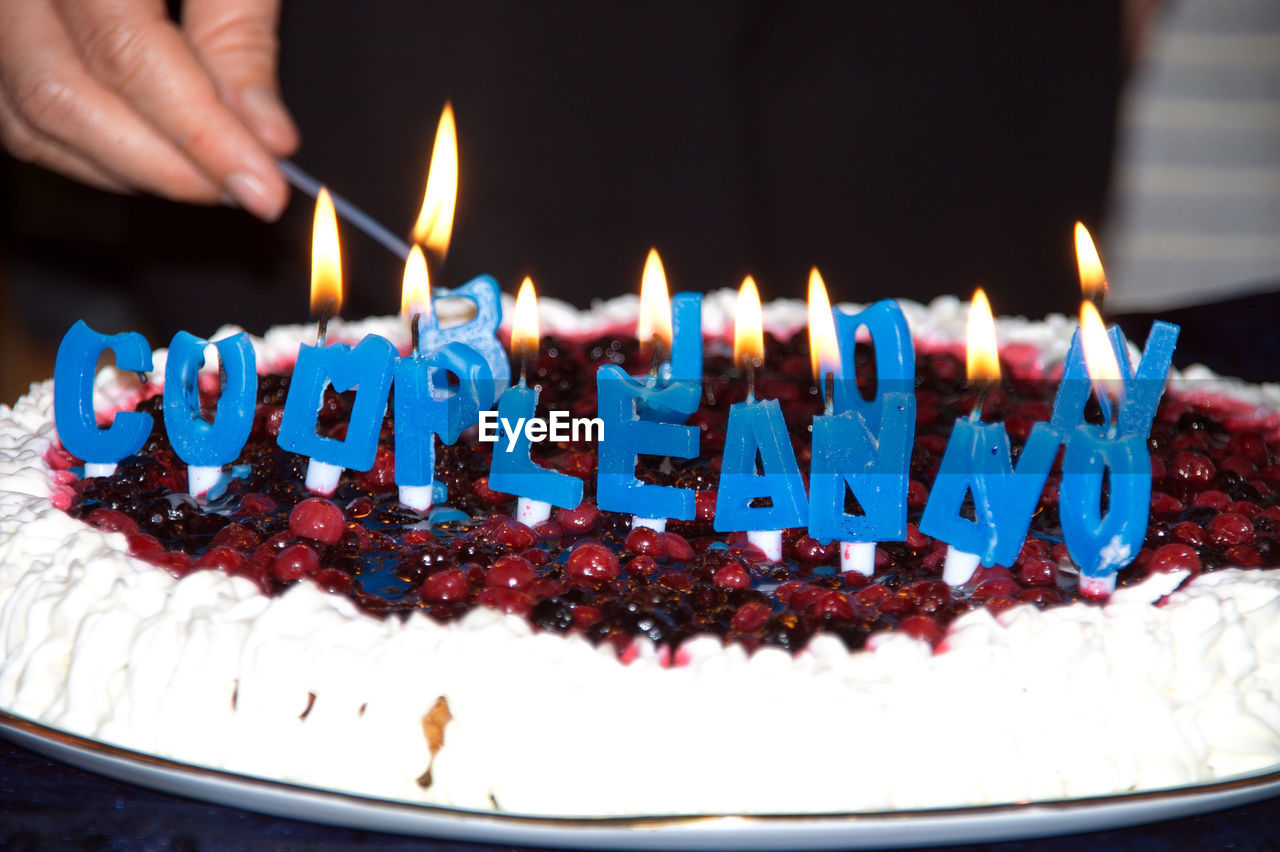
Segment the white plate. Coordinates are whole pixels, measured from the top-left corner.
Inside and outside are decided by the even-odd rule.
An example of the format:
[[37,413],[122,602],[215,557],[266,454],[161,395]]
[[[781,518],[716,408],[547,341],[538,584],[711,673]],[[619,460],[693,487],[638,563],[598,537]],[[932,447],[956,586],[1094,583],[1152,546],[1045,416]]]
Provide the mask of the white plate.
[[127,750],[66,733],[0,710],[0,736],[39,753],[100,774],[165,792],[282,817],[360,829],[489,843],[623,849],[767,849],[876,848],[986,842],[1089,832],[1189,816],[1249,803],[1280,794],[1280,767],[1259,775],[1175,789],[1076,800],[899,812],[815,815],[715,816],[573,819],[519,816],[469,811],[376,799],[300,786],[194,766]]

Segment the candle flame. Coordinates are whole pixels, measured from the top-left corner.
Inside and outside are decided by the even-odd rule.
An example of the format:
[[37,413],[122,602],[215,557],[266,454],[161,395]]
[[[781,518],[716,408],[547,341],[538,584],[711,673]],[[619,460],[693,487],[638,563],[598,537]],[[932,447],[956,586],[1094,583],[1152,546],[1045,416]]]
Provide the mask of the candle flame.
[[441,114],[434,143],[422,206],[413,231],[413,242],[423,244],[435,258],[442,259],[446,254],[449,246],[456,203],[459,166],[455,122],[451,104],[447,102]]
[[1083,298],[1095,303],[1107,293],[1108,285],[1101,260],[1093,240],[1086,227],[1080,222],[1076,222],[1074,231],[1077,262]]
[[1119,365],[1112,347],[1103,321],[1095,305],[1089,301],[1082,302],[1080,318],[1081,339],[1087,371],[1096,393],[1100,399],[1106,395],[1114,402],[1121,398],[1123,390]]
[[989,302],[982,288],[976,288],[968,314],[966,331],[967,379],[971,386],[991,385],[999,381],[1000,373],[995,327]]
[[538,351],[540,339],[536,295],[531,277],[525,276],[517,295],[514,311],[511,338],[511,347],[514,354],[520,359],[533,359]]
[[642,347],[658,341],[669,351],[672,341],[672,313],[666,278],[662,263],[656,249],[651,248],[647,256],[642,277],[637,335]]
[[754,280],[749,274],[742,283],[736,304],[734,335],[734,359],[739,368],[744,368],[748,362],[760,365],[763,361],[763,326],[760,296]]
[[340,310],[343,299],[343,285],[336,213],[328,189],[322,188],[317,196],[313,223],[310,304],[313,315],[318,315],[325,309],[326,303],[332,302],[331,312],[335,314]]
[[424,320],[430,316],[431,308],[429,276],[425,256],[420,246],[414,245],[411,249],[405,265],[402,283],[401,316],[409,320],[416,314],[421,314]]
[[841,374],[841,361],[833,314],[825,284],[816,266],[810,272],[808,288],[808,300],[809,340],[812,371],[816,383],[822,387],[826,373],[831,373],[838,378]]

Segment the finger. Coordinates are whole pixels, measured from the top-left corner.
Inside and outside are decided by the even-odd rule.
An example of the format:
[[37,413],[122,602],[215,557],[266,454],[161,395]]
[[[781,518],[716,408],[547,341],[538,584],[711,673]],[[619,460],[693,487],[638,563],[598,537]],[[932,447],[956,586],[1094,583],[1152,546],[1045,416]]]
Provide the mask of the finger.
[[188,0],[183,7],[183,29],[192,48],[212,77],[222,99],[248,126],[272,153],[281,156],[292,154],[299,145],[299,133],[279,94],[277,73],[279,0]]
[[101,86],[83,67],[57,14],[46,0],[6,0],[0,4],[0,31],[3,35],[3,47],[0,51],[0,77],[14,118],[6,132],[24,152],[34,154],[36,142],[42,142],[43,157],[51,145],[92,165],[95,171],[111,176],[115,182],[177,200],[211,203],[219,199],[223,190],[114,94]]
[[73,152],[63,148],[60,143],[45,136],[27,124],[15,110],[4,92],[0,88],[0,140],[11,154],[21,161],[33,163],[99,189],[122,193],[129,192],[128,187],[113,176],[101,170],[97,165]]
[[288,191],[272,157],[240,119],[223,104],[208,73],[203,68],[176,27],[166,18],[162,0],[53,0],[88,70],[109,88],[117,91],[162,135],[173,142],[247,210],[265,220],[275,220],[283,209]]

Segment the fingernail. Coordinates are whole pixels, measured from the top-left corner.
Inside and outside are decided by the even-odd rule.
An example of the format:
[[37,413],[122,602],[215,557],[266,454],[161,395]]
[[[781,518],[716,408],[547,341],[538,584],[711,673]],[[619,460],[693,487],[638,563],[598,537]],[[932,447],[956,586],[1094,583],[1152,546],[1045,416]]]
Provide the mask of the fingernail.
[[266,86],[257,85],[246,88],[241,94],[241,103],[255,125],[255,131],[263,137],[272,136],[271,142],[282,143],[296,139],[297,131],[292,118],[275,91]]
[[275,221],[282,212],[283,200],[273,199],[269,193],[265,183],[253,174],[246,172],[235,172],[226,178],[226,189],[239,205],[254,215],[266,221]]

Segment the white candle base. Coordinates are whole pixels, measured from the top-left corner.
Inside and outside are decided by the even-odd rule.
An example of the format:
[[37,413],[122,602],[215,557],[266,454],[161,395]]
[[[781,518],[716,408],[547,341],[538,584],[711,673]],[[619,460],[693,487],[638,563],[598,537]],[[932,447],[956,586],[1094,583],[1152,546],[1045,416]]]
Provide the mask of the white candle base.
[[344,468],[311,459],[308,464],[305,483],[308,490],[326,496],[332,495],[338,486],[343,469]]
[[667,519],[663,518],[645,518],[637,515],[633,517],[631,524],[632,529],[643,527],[649,528],[659,532],[664,532],[666,528]]
[[960,586],[967,582],[973,575],[981,563],[981,556],[959,550],[949,545],[944,565],[943,580],[950,586]]
[[433,488],[430,484],[425,486],[398,486],[399,502],[420,513],[425,514],[433,507]]
[[549,519],[552,507],[550,503],[523,497],[518,497],[517,506],[516,520],[527,526],[532,527]]
[[840,545],[841,567],[842,572],[852,572],[869,577],[873,575],[875,570],[875,560],[876,542],[851,542],[841,541]]
[[86,462],[84,467],[86,478],[103,477],[108,477],[116,473],[117,463],[98,463]]
[[193,497],[202,498],[215,486],[223,474],[222,466],[206,466],[188,465],[188,493]]
[[1079,577],[1079,590],[1082,595],[1092,598],[1108,598],[1116,589],[1116,574],[1113,573],[1102,577],[1087,577],[1083,575]]
[[748,530],[745,535],[748,541],[763,552],[766,558],[771,562],[780,562],[782,558],[782,530]]

